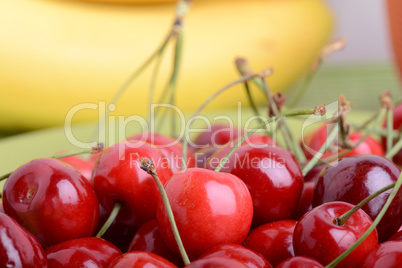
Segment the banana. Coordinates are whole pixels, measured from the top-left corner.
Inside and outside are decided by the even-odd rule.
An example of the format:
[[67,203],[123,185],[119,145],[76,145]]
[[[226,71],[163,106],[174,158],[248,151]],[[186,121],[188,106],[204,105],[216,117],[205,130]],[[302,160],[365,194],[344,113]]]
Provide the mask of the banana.
[[[139,5],[140,0],[132,0],[133,4],[123,5],[86,1],[13,0],[0,2],[0,60],[2,67],[0,74],[0,129],[11,130],[27,130],[62,125],[68,116],[74,123],[98,120],[102,104],[108,103],[126,80],[158,47],[169,30],[174,18],[175,3]],[[334,25],[332,13],[322,0],[222,0],[218,1],[194,1],[184,22],[184,44],[175,104],[184,112],[192,112],[217,90],[239,77],[233,60],[239,56],[247,58],[253,70],[260,71],[272,66],[275,72],[267,80],[272,91],[283,91],[294,83],[313,63],[322,47],[327,43]],[[110,116],[146,115],[149,111],[148,99],[154,65],[149,68],[129,87],[115,107],[108,107],[112,112]],[[211,102],[209,109],[224,109],[237,107],[237,101],[246,101],[246,96],[241,84]],[[168,46],[160,67],[159,75],[156,84],[155,101],[159,98],[171,71],[173,46]]]

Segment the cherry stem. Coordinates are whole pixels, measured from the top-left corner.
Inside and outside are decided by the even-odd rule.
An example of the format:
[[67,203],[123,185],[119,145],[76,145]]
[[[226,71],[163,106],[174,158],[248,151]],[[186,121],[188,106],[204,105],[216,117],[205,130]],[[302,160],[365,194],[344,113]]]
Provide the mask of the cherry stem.
[[400,137],[397,143],[386,153],[385,157],[390,160],[392,160],[393,157],[399,152],[402,147],[402,137]]
[[389,185],[384,187],[368,196],[347,212],[340,216],[335,218],[334,220],[336,224],[340,226],[344,225],[349,218],[358,210],[368,203],[370,201],[379,195],[388,190],[394,187],[396,183],[393,183]]
[[324,115],[326,110],[325,105],[319,105],[321,106],[317,106],[313,109],[302,110],[296,111],[292,111],[277,115],[269,118],[245,134],[231,149],[226,155],[226,156],[221,159],[218,166],[215,169],[216,172],[219,172],[229,159],[229,158],[240,145],[251,135],[259,129],[265,125],[282,118],[295,116],[306,115],[311,115],[313,114],[318,116],[319,114],[320,116]]
[[250,74],[242,77],[226,85],[213,94],[200,106],[189,120],[188,124],[186,125],[183,142],[182,155],[182,162],[181,169],[186,169],[187,167],[186,160],[187,162],[187,152],[188,142],[187,140],[189,128],[195,119],[207,105],[219,95],[233,86],[237,84],[242,83],[256,77],[260,76],[262,74]]
[[172,230],[182,258],[185,265],[189,265],[190,261],[183,244],[176,224],[171,206],[167,195],[163,185],[159,178],[155,168],[151,160],[142,157],[140,160],[141,164],[141,168],[146,172],[152,176],[156,183],[160,192],[168,217]]
[[304,166],[302,170],[303,176],[304,176],[318,163],[327,147],[329,145],[334,141],[338,134],[338,128],[336,125],[331,131],[326,140],[326,141],[319,149],[314,155],[312,159]]
[[386,148],[387,154],[392,148],[393,144],[393,140],[392,136],[393,132],[393,113],[392,109],[388,108],[387,111],[387,133],[386,137],[387,139],[386,144]]
[[346,257],[365,240],[370,234],[377,226],[385,214],[400,188],[402,183],[402,173],[401,173],[397,181],[396,181],[393,189],[386,201],[380,212],[377,216],[373,222],[363,235],[348,249],[339,256],[333,261],[324,268],[332,268],[336,266],[338,264]]
[[114,201],[114,206],[109,216],[102,227],[101,228],[96,235],[97,238],[101,238],[111,225],[116,218],[122,207],[122,205],[120,202],[116,201],[115,203]]
[[[100,143],[89,149],[83,149],[79,151],[63,153],[57,154],[50,157],[50,158],[57,159],[63,158],[71,156],[79,155],[84,154],[89,154],[87,153],[93,154],[101,152],[104,148],[104,145]],[[8,178],[14,171],[9,172],[1,176],[0,177],[0,181],[2,181]]]
[[[263,122],[262,117],[262,116],[259,111],[257,106],[254,101],[253,97],[252,97],[248,81],[244,82],[245,90],[247,95],[248,101],[249,99],[250,106],[260,122],[261,123]],[[269,129],[268,129],[267,125],[265,125],[267,133],[269,133]]]

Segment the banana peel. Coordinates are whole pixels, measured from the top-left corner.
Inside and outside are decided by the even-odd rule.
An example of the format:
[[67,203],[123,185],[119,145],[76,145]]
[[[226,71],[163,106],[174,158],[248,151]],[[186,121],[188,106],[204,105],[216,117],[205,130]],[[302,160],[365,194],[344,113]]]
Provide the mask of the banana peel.
[[[65,124],[67,116],[74,123],[96,121],[125,81],[158,47],[169,30],[174,18],[175,3],[145,5],[131,4],[122,5],[87,1],[12,0],[0,2],[0,56],[2,67],[0,74],[0,129],[8,131],[37,129]],[[273,66],[274,72],[267,80],[272,91],[285,91],[311,67],[321,49],[329,40],[335,23],[330,10],[322,0],[222,0],[218,1],[194,1],[184,22],[184,38],[183,57],[177,86],[176,103],[179,110],[187,113],[195,110],[217,90],[239,77],[234,61],[239,56],[247,58],[253,70],[259,71]],[[111,111],[110,116],[126,118],[133,115],[145,117],[150,111],[148,99],[153,67],[144,72],[129,88]],[[237,101],[248,103],[242,85],[237,85],[210,103],[209,109],[224,109],[237,107]],[[173,47],[169,46],[161,63],[156,85],[155,100],[159,98],[171,72]],[[256,99],[264,100],[262,93],[255,91]]]

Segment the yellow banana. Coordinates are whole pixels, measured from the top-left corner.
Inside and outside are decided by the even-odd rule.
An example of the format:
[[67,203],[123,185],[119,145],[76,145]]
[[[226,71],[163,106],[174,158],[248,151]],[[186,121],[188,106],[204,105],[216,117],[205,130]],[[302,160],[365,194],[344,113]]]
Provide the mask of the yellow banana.
[[[158,47],[169,30],[174,17],[175,3],[144,5],[138,5],[141,0],[121,1],[134,3],[125,5],[87,1],[14,0],[10,1],[2,0],[0,4],[0,62],[2,67],[0,73],[0,128],[11,130],[27,130],[64,124],[65,116],[80,104],[93,103],[84,109],[77,109],[72,122],[83,122],[98,119],[98,104],[102,101],[109,102],[118,89],[130,75]],[[277,91],[286,89],[311,66],[321,48],[329,39],[333,25],[332,14],[322,0],[257,0],[207,1],[193,1],[184,23],[184,49],[178,84],[176,102],[179,108],[185,111],[193,111],[215,91],[239,77],[233,60],[240,55],[247,58],[253,70],[260,71],[268,67],[274,67],[274,74],[267,79],[272,90]],[[148,94],[153,66],[133,83],[118,103],[114,115],[146,115],[148,111]],[[239,84],[238,89],[232,89],[211,103],[210,109],[236,107],[236,102],[245,100],[245,95]],[[155,99],[158,99],[169,76],[172,64],[172,46],[161,63]]]

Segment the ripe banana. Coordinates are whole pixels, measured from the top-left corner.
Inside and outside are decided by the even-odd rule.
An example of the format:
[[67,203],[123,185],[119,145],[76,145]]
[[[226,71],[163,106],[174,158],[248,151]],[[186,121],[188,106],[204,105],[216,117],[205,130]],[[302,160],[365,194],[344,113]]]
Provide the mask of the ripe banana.
[[[73,114],[73,123],[97,120],[99,116],[99,106],[102,101],[107,103],[135,69],[143,63],[158,47],[169,30],[174,17],[175,3],[140,5],[136,4],[124,5],[86,1],[13,0],[0,2],[0,57],[3,68],[0,73],[0,129],[13,130],[27,130],[62,125],[67,115]],[[267,80],[272,90],[279,91],[286,89],[310,67],[323,46],[329,39],[334,24],[331,12],[322,0],[222,0],[218,1],[193,1],[184,23],[184,38],[183,59],[180,71],[176,99],[177,106],[185,112],[193,111],[215,91],[239,77],[233,60],[239,56],[247,58],[253,70],[260,71],[269,67],[274,67],[274,74]],[[116,109],[111,115],[138,115],[145,116],[148,112],[148,92],[153,71],[151,66],[133,83],[117,104]],[[231,89],[213,101],[209,107],[215,109],[236,107],[238,101],[247,100],[240,84],[237,89]],[[160,66],[155,99],[159,98],[171,71],[173,46],[169,46]]]

